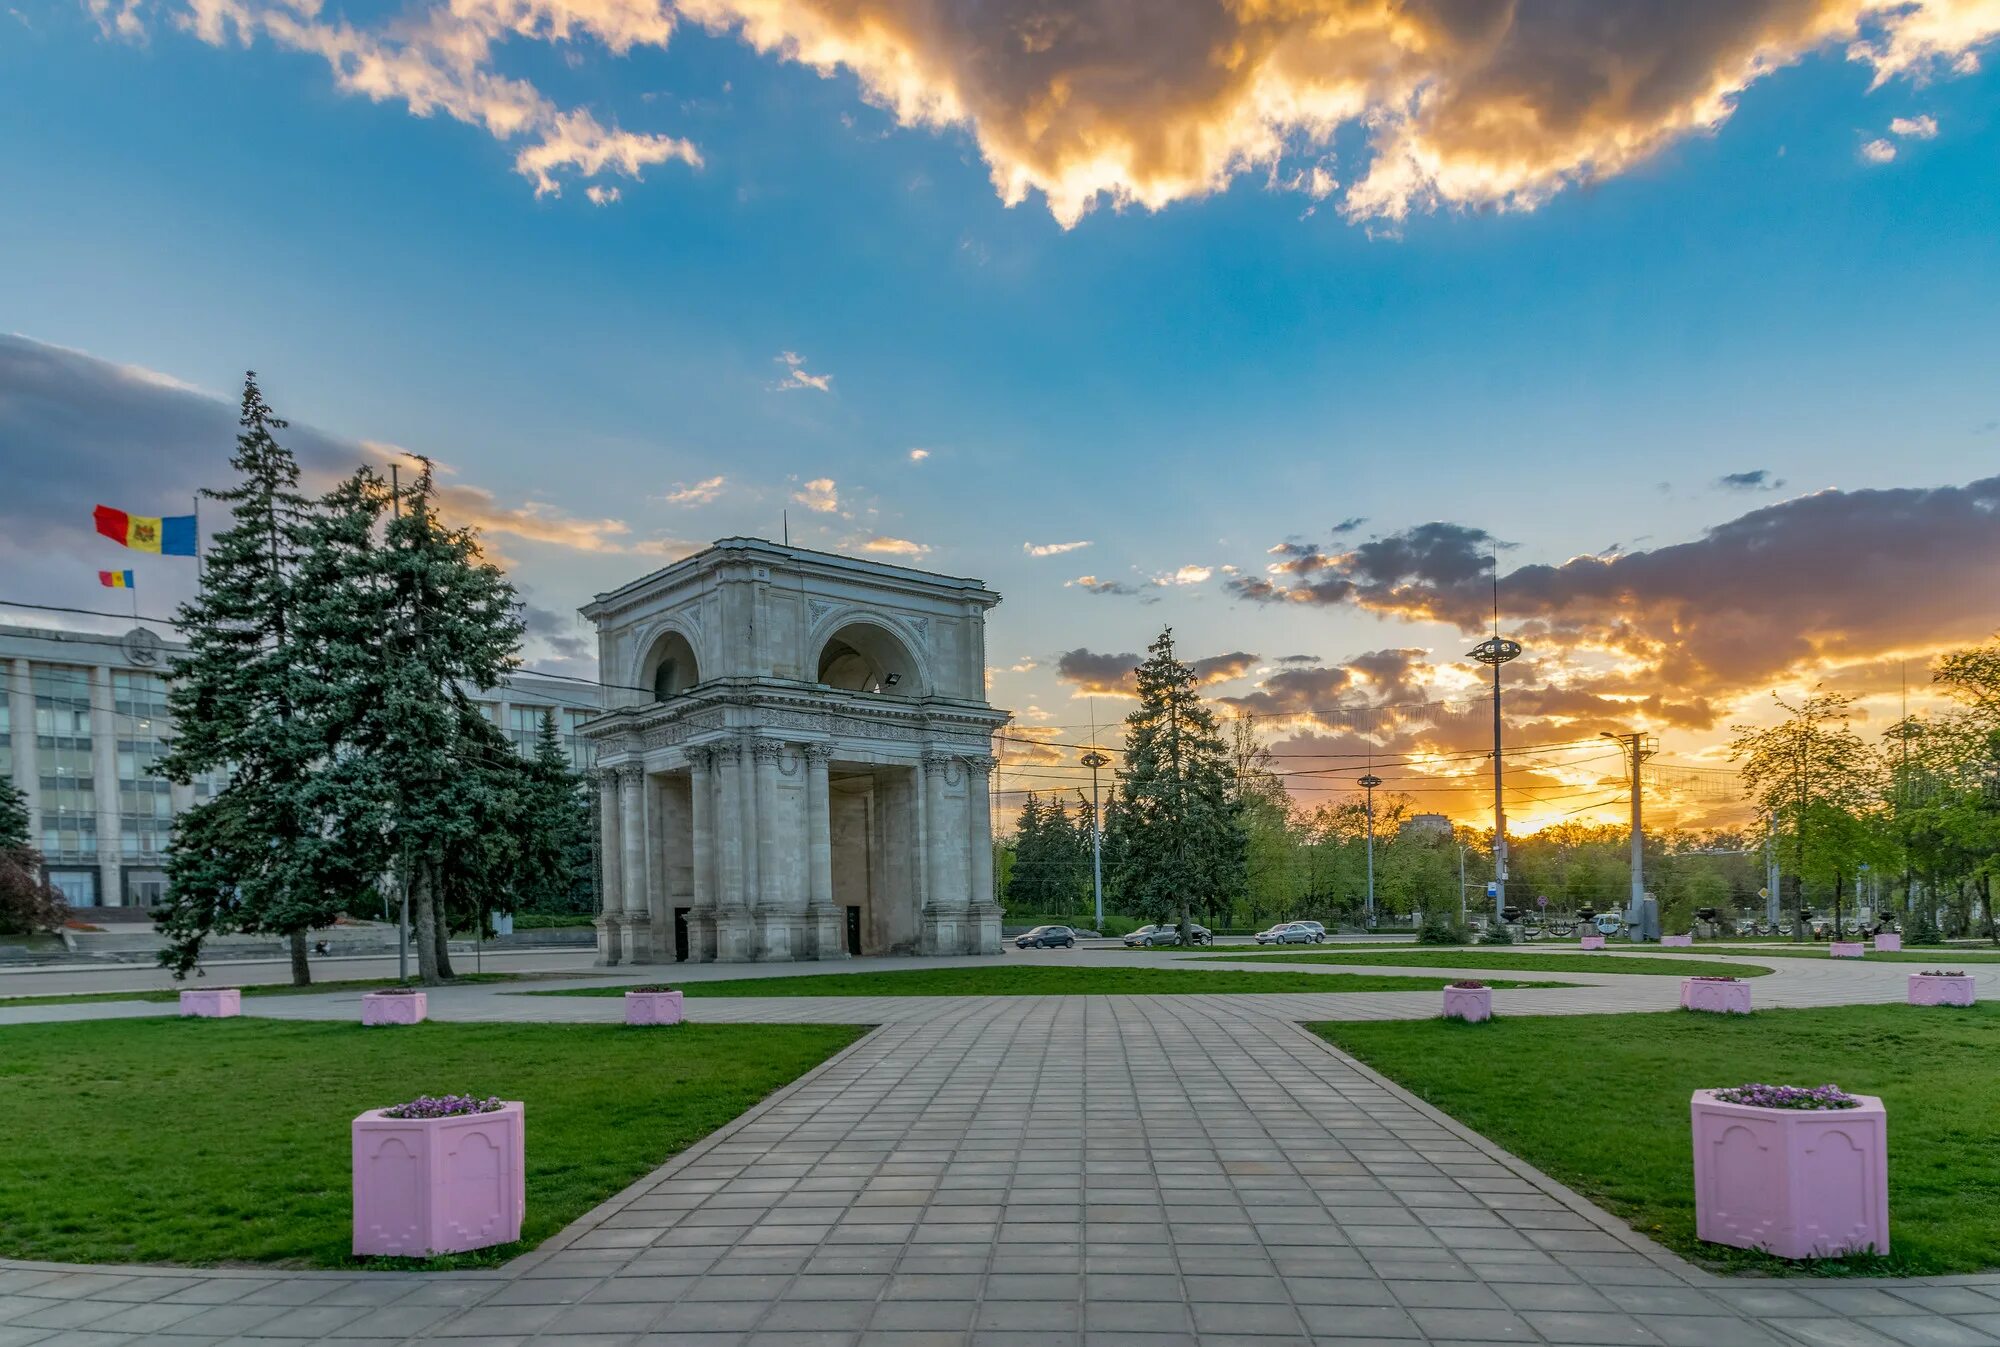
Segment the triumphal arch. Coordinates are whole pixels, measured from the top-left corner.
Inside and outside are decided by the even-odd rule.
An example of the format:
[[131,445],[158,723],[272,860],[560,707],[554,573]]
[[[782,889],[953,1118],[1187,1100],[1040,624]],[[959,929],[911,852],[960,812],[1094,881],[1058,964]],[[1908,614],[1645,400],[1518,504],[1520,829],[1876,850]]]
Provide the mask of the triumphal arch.
[[985,698],[984,620],[1000,597],[980,582],[747,538],[732,538],[594,600],[581,611],[598,626],[601,675],[611,709],[582,729],[596,743],[602,826],[603,902],[597,922],[600,963],[838,959],[857,954],[998,952],[1001,914],[994,893],[989,796],[992,736],[1009,719]]

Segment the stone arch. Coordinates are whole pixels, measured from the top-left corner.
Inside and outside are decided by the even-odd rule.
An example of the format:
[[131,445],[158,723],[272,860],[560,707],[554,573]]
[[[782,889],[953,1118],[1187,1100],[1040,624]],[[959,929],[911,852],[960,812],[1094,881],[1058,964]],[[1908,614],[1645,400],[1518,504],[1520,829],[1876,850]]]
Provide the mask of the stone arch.
[[654,700],[663,702],[689,691],[701,681],[699,661],[693,642],[687,634],[676,626],[669,626],[652,634],[647,642],[635,682],[639,687],[650,691]]
[[835,615],[822,625],[816,637],[815,681],[839,689],[902,697],[918,697],[927,693],[930,681],[913,639],[881,616],[858,609]]

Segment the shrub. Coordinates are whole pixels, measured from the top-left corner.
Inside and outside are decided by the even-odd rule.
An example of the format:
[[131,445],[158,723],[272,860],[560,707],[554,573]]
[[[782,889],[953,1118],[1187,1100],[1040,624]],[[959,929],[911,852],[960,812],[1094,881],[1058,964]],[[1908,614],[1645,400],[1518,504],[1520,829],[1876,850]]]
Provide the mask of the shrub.
[[1503,922],[1494,921],[1488,924],[1481,938],[1481,943],[1491,945],[1510,945],[1514,942],[1513,931]]
[[1910,915],[1904,924],[1905,942],[1911,945],[1934,945],[1942,943],[1943,936],[1932,910],[1927,902]]
[[1433,913],[1427,915],[1417,934],[1417,943],[1432,945],[1462,945],[1468,943],[1468,933],[1443,913]]

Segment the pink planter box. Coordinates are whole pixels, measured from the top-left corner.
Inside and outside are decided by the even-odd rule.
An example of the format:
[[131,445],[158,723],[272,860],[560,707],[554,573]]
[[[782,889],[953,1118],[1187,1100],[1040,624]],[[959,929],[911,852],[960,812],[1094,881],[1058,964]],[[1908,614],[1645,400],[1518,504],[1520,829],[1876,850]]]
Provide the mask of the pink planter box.
[[427,1016],[427,995],[422,991],[404,993],[394,992],[368,993],[363,995],[362,1023],[367,1026],[396,1025],[411,1025],[424,1021]]
[[1680,935],[1661,935],[1659,942],[1662,947],[1693,947],[1693,937],[1690,933]]
[[179,1010],[182,1017],[234,1017],[240,1015],[241,1003],[240,989],[233,988],[183,989],[179,994]]
[[683,1018],[682,1008],[683,994],[679,989],[663,992],[628,991],[624,995],[625,1021],[626,1025],[649,1026],[680,1024]]
[[519,1240],[525,1207],[523,1104],[513,1100],[497,1112],[436,1119],[391,1119],[381,1110],[367,1111],[352,1121],[353,1252],[356,1256],[377,1255],[419,1257],[470,1250]]
[[1899,933],[1878,933],[1873,938],[1873,947],[1878,952],[1892,952],[1901,951],[1903,947],[1902,939]]
[[1858,941],[1834,941],[1829,944],[1829,956],[1835,958],[1862,958],[1865,953],[1865,947],[1863,943]]
[[1752,1009],[1750,983],[1741,981],[1729,982],[1691,978],[1682,980],[1680,1002],[1683,1008],[1705,1012],[1750,1014]]
[[1447,986],[1443,991],[1443,1013],[1445,1018],[1455,1018],[1470,1022],[1481,1022],[1490,1019],[1492,1015],[1490,988],[1456,988]]
[[1698,1238],[1793,1259],[1889,1251],[1885,1112],[1879,1098],[1861,1095],[1859,1108],[1843,1110],[1786,1110],[1722,1103],[1711,1090],[1696,1090],[1691,1103]]
[[1911,973],[1907,983],[1907,999],[1909,1004],[1921,1006],[1973,1006],[1976,1001],[1976,979],[1972,976],[1940,976],[1922,973]]
[[1580,938],[1580,945],[1582,949],[1591,950],[1605,949],[1606,939],[1603,935],[1587,935]]

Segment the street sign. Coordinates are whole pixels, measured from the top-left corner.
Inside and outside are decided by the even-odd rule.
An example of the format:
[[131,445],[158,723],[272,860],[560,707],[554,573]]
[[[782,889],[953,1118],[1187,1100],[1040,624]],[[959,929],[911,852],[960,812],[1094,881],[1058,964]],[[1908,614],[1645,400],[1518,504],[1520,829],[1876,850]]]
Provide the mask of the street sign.
[[1546,909],[1549,901],[1545,894],[1537,897],[1537,903],[1539,907]]
[[1486,895],[1489,899],[1498,897],[1498,887],[1497,882],[1492,881],[1488,881],[1486,885]]

